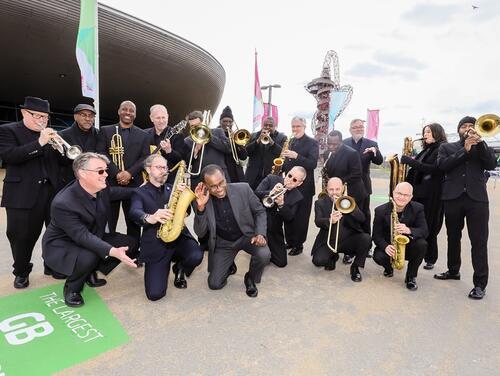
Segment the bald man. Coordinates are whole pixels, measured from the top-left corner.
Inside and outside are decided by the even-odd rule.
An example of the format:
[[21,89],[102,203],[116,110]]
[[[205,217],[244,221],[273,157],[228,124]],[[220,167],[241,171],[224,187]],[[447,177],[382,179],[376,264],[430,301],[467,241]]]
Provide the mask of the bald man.
[[[424,206],[417,202],[411,200],[413,196],[413,189],[411,185],[405,181],[396,185],[392,195],[399,223],[394,228],[395,233],[407,236],[410,240],[405,249],[405,259],[408,260],[408,264],[405,281],[406,286],[409,290],[414,291],[418,288],[416,281],[419,266],[422,262],[427,250],[427,244],[426,239],[428,235],[428,230],[424,212]],[[391,216],[393,209],[393,203],[389,202],[379,206],[375,210],[372,237],[376,247],[373,258],[376,263],[384,267],[384,271],[383,275],[386,277],[393,277],[393,269],[391,265],[391,259],[395,254],[396,250],[391,238]]]
[[[313,264],[319,267],[324,266],[325,270],[334,270],[339,257],[338,253],[348,254],[355,257],[350,269],[351,279],[354,282],[362,282],[362,277],[358,268],[364,267],[367,254],[371,246],[371,236],[363,231],[363,224],[365,220],[365,216],[358,206],[350,213],[343,214],[337,210],[332,210],[334,203],[344,193],[344,185],[341,179],[337,177],[329,178],[327,185],[327,195],[318,199],[315,203],[315,223],[320,229],[312,249],[312,260]],[[330,238],[327,236],[331,226]],[[338,240],[336,238],[338,225]]]

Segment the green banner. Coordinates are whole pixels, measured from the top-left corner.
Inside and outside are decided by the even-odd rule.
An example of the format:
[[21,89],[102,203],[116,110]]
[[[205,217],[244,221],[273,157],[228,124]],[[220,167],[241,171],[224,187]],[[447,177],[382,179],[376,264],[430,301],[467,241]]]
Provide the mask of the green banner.
[[83,295],[86,304],[78,309],[65,306],[62,290],[64,285],[57,284],[0,298],[0,376],[29,375],[49,375],[93,357],[127,342],[129,338],[120,324],[93,288],[85,288]]

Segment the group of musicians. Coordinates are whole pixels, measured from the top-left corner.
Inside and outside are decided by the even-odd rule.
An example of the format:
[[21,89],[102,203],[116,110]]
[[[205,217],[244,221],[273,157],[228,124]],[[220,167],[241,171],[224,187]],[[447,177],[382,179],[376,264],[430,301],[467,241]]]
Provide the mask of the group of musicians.
[[[136,105],[130,101],[121,102],[118,111],[119,122],[97,130],[93,127],[96,111],[91,105],[81,104],[74,107],[74,125],[58,133],[49,127],[50,106],[48,100],[28,96],[21,107],[22,121],[0,126],[0,156],[6,169],[1,206],[6,207],[8,236],[13,256],[14,288],[28,288],[32,251],[45,223],[47,228],[42,239],[44,273],[58,279],[65,279],[64,298],[68,306],[77,307],[85,304],[81,294],[85,284],[97,288],[107,282],[96,273],[107,274],[121,262],[133,268],[144,266],[145,293],[149,300],[158,300],[166,295],[169,272],[172,265],[175,288],[187,288],[187,280],[208,250],[208,287],[221,290],[237,269],[234,259],[241,249],[251,255],[248,271],[244,276],[246,295],[256,298],[264,269],[270,262],[279,267],[287,266],[287,256],[301,255],[306,240],[315,190],[314,173],[319,157],[319,142],[305,134],[306,120],[297,116],[291,120],[292,134],[290,138],[276,130],[275,120],[271,117],[264,119],[261,130],[252,134],[239,133],[229,106],[222,111],[219,127],[210,130],[206,113],[194,111],[178,124],[169,126],[166,106],[154,105],[150,110],[151,128],[144,130],[135,125]],[[471,243],[474,287],[468,295],[474,299],[483,299],[488,279],[487,245],[489,213],[485,171],[496,167],[495,154],[474,128],[476,118],[464,117],[458,124],[459,142],[447,143],[443,128],[437,123],[426,125],[422,131],[422,150],[416,157],[404,156],[400,162],[410,167],[405,181],[400,181],[392,187],[390,201],[376,208],[371,231],[370,196],[371,192],[370,163],[381,165],[383,158],[376,142],[364,138],[364,121],[359,119],[352,120],[349,130],[352,137],[343,140],[341,132],[335,130],[328,135],[327,150],[322,157],[323,190],[314,203],[314,222],[319,229],[311,251],[313,265],[334,271],[341,252],[344,264],[351,264],[350,275],[353,282],[362,282],[361,271],[374,243],[373,260],[383,268],[383,276],[390,277],[408,261],[405,283],[409,290],[417,290],[417,271],[425,258],[425,269],[433,269],[438,256],[437,237],[444,220],[448,237],[448,270],[433,276],[437,279],[460,280],[460,244],[465,218]],[[122,206],[128,233],[122,235],[115,230]],[[194,237],[184,225],[184,216],[194,214]],[[245,172],[243,160],[248,160]]]

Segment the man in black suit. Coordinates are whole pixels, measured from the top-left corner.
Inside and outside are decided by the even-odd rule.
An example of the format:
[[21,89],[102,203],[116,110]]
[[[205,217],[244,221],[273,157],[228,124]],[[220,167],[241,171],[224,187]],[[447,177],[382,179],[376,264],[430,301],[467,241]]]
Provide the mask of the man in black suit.
[[[119,119],[119,123],[103,127],[100,129],[98,138],[97,151],[105,155],[111,160],[110,149],[112,138],[116,133],[121,136],[124,152],[123,158],[124,170],[121,171],[119,167],[114,163],[109,163],[109,170],[108,183],[112,186],[120,185],[124,187],[133,188],[140,186],[143,182],[143,178],[141,174],[144,160],[149,154],[149,138],[146,132],[134,125],[134,121],[136,116],[136,107],[134,103],[130,101],[125,101],[120,104],[118,111]],[[121,201],[127,227],[127,234],[134,237],[138,242],[140,237],[140,227],[130,219],[129,213],[130,207],[130,199]],[[112,217],[110,221],[110,230],[115,231],[119,215],[120,205],[120,201],[116,201],[112,203]]]
[[[395,256],[396,250],[392,237],[391,227],[395,234],[405,235],[409,238],[409,242],[406,246],[405,253],[405,259],[408,260],[408,265],[405,280],[406,286],[409,290],[414,291],[418,288],[416,281],[419,266],[422,262],[427,250],[427,244],[426,240],[428,232],[423,205],[415,201],[411,201],[413,192],[412,185],[406,182],[401,182],[395,188],[393,194],[393,203],[389,202],[379,206],[375,209],[375,213],[372,238],[376,248],[374,252],[373,258],[376,263],[384,267],[384,277],[393,277],[393,268],[391,265],[391,258]],[[392,216],[394,204],[399,223],[392,227]]]
[[[248,165],[245,174],[246,179],[253,190],[255,190],[262,180],[271,173],[274,159],[279,157],[284,143],[287,137],[284,134],[277,131],[275,122],[273,117],[267,117],[262,124],[262,130],[252,134],[249,142],[246,146],[246,150],[248,154]],[[263,137],[268,137],[270,141],[266,144],[262,143]]]
[[288,246],[291,248],[289,255],[293,256],[298,255],[303,252],[303,244],[307,238],[307,235],[312,204],[312,199],[315,193],[314,170],[317,166],[319,154],[319,142],[305,134],[306,120],[296,115],[291,122],[291,126],[294,138],[290,141],[288,150],[284,151],[285,162],[281,170],[286,174],[295,166],[302,166],[306,171],[306,178],[303,184],[298,188],[303,195],[303,199],[299,204],[294,221],[285,224],[285,234]]
[[203,170],[201,176],[202,181],[196,187],[195,192],[197,196],[195,207],[194,229],[198,236],[202,237],[208,234],[209,253],[208,266],[209,271],[208,284],[210,289],[221,289],[226,285],[228,276],[232,273],[231,267],[239,250],[243,250],[251,255],[249,270],[244,277],[246,292],[249,297],[255,297],[259,294],[255,283],[260,283],[264,267],[269,263],[270,253],[265,236],[266,232],[266,211],[247,183],[228,183],[221,168],[216,165],[208,165]]
[[364,133],[365,129],[363,120],[359,119],[355,119],[351,121],[349,129],[351,136],[343,141],[345,145],[349,146],[358,152],[361,160],[362,172],[362,178],[367,195],[360,208],[363,212],[365,214],[366,220],[363,225],[363,230],[369,234],[371,234],[371,229],[370,195],[372,194],[372,185],[370,175],[370,164],[373,163],[380,166],[383,162],[383,157],[379,149],[377,142],[371,140],[364,137]]
[[264,204],[267,208],[267,240],[271,254],[271,262],[279,267],[285,267],[287,264],[287,256],[283,225],[288,222],[293,221],[296,215],[298,205],[303,198],[298,188],[302,184],[306,177],[306,170],[300,166],[294,166],[287,174],[284,178],[281,176],[272,174],[267,176],[259,185],[254,193],[262,200],[267,196],[276,194],[281,191],[286,190],[284,194],[277,196],[275,200],[270,200],[269,207]]
[[[23,119],[21,121],[0,126],[0,156],[6,169],[1,206],[6,208],[7,220],[7,235],[11,248],[14,261],[13,267],[14,281],[14,287],[19,289],[29,287],[29,275],[32,270],[31,258],[33,249],[40,234],[44,223],[48,224],[50,220],[50,204],[54,196],[62,186],[59,162],[60,154],[48,144],[56,134],[54,130],[47,127],[50,110],[48,101],[34,97],[26,97],[24,104],[20,106]],[[65,276],[55,273],[45,266],[45,274],[52,274],[57,280]]]
[[122,198],[131,194],[130,190],[118,187],[106,188],[108,158],[103,155],[92,153],[83,153],[75,159],[73,166],[76,179],[59,192],[53,200],[51,208],[51,220],[42,240],[42,255],[47,265],[58,272],[68,275],[64,288],[65,304],[72,307],[78,307],[85,304],[81,294],[85,283],[98,267],[101,272],[108,274],[121,261],[132,267],[137,266],[129,256],[134,257],[137,253],[138,243],[131,237],[116,233],[105,233],[106,224],[110,217],[110,200],[118,198]]
[[[355,259],[350,268],[351,280],[355,282],[361,282],[362,278],[359,268],[364,267],[367,254],[371,246],[371,237],[362,228],[365,218],[364,213],[356,206],[352,212],[344,215],[337,208],[333,209],[334,202],[345,193],[343,183],[340,178],[334,177],[329,179],[327,186],[327,194],[320,198],[315,203],[315,225],[321,229],[316,237],[311,253],[313,256],[312,260],[313,264],[319,267],[323,266],[327,270],[335,270],[336,262],[339,258],[338,253],[348,253]],[[338,240],[337,237],[337,226],[341,226],[338,230]],[[327,236],[330,230],[330,238]]]
[[[153,301],[163,298],[166,294],[171,261],[176,261],[173,267],[175,275],[174,286],[181,289],[187,287],[185,275],[190,276],[195,267],[203,261],[203,251],[185,226],[181,231],[180,234],[174,241],[166,243],[157,236],[161,225],[173,219],[175,213],[166,206],[175,189],[180,197],[183,191],[187,188],[185,183],[179,183],[177,187],[173,187],[169,184],[165,184],[168,172],[167,162],[161,155],[155,154],[148,157],[143,163],[150,180],[144,185],[136,189],[132,197],[131,212],[131,218],[144,227],[141,239],[141,252],[140,261],[145,263],[145,272],[144,276],[146,297]],[[181,202],[177,201],[176,206],[179,211]],[[185,213],[180,213],[181,217],[184,218]]]
[[[86,104],[78,104],[74,109],[74,122],[71,127],[62,130],[58,135],[69,144],[79,146],[83,152],[95,152],[97,143],[98,132],[94,126],[94,123],[96,112],[93,106]],[[63,163],[62,172],[64,185],[75,179],[73,172],[71,159],[67,158]]]
[[485,294],[485,290],[488,280],[488,266],[487,253],[489,210],[485,170],[493,170],[496,166],[496,160],[494,150],[487,145],[474,129],[475,118],[467,116],[460,120],[457,128],[460,138],[457,142],[443,144],[439,147],[437,165],[445,173],[442,197],[444,202],[445,220],[448,238],[447,271],[434,276],[435,278],[444,280],[448,279],[459,280],[461,263],[461,241],[464,219],[466,219],[468,232],[471,243],[471,255],[474,272],[473,277],[474,288],[469,292],[469,297],[473,299],[482,299]]

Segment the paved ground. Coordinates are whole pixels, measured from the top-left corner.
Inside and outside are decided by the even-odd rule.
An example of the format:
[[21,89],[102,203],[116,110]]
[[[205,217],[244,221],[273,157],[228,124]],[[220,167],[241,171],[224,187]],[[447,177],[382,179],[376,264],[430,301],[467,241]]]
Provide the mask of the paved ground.
[[[393,279],[383,278],[381,269],[370,259],[362,272],[363,282],[355,284],[349,279],[349,268],[339,263],[336,270],[328,272],[312,265],[309,252],[289,259],[289,264],[284,270],[271,266],[266,269],[256,300],[248,298],[244,293],[243,278],[249,259],[245,253],[237,257],[238,273],[230,278],[227,286],[221,291],[210,291],[207,286],[206,258],[188,281],[189,288],[181,291],[175,288],[171,280],[166,299],[153,303],[146,300],[143,290],[142,271],[119,267],[109,276],[107,285],[97,290],[132,338],[128,344],[64,371],[61,375],[153,375],[261,375],[265,374],[308,375],[351,374],[380,375],[497,375],[500,364],[499,340],[500,336],[500,244],[499,223],[500,217],[500,185],[495,189],[490,181],[490,278],[486,298],[481,301],[471,301],[466,297],[472,286],[472,272],[468,239],[463,240],[462,281],[437,281],[432,278],[433,272],[444,271],[446,263],[444,228],[440,237],[440,258],[435,271],[419,271],[419,291],[411,292],[404,287],[404,273],[397,273]],[[1,256],[4,261],[0,266],[0,296],[16,293],[12,283],[10,250],[5,235],[5,210],[0,215],[0,234]],[[35,266],[30,285],[37,287],[55,283],[52,279],[43,275],[39,246],[34,257]],[[387,179],[374,178],[375,206],[387,192]],[[311,220],[309,241],[306,248],[310,249],[317,231]]]

